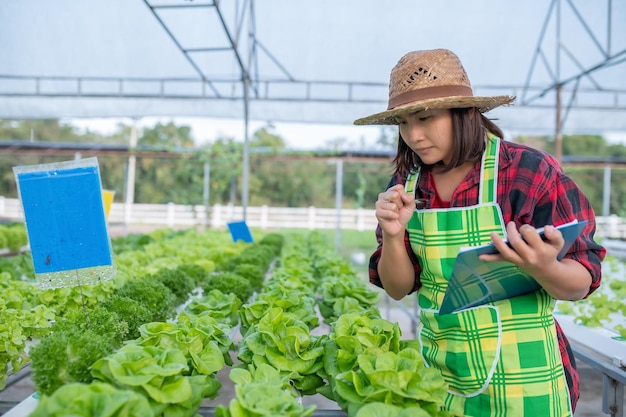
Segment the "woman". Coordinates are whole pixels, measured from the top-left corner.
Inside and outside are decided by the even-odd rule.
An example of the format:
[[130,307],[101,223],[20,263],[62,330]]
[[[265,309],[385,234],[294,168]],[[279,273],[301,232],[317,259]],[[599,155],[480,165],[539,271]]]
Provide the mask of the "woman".
[[[458,57],[449,50],[413,51],[403,56],[391,72],[388,110],[355,121],[356,125],[399,124],[399,136],[394,175],[387,190],[379,194],[376,206],[378,248],[370,258],[370,281],[398,300],[417,290],[420,309],[419,336],[422,356],[428,365],[440,369],[449,386],[445,407],[456,414],[464,416],[571,416],[579,396],[577,371],[569,343],[552,315],[555,299],[578,300],[586,297],[599,286],[605,249],[594,242],[595,223],[593,210],[578,186],[563,173],[557,161],[547,154],[526,146],[504,141],[502,131],[482,113],[502,105],[510,104],[515,98],[507,96],[474,97],[468,77]],[[528,274],[542,286],[537,291],[448,314],[438,313],[459,248],[493,243],[500,254],[480,256],[483,261],[510,262],[503,274]],[[564,243],[561,233],[554,226],[578,220],[589,222],[561,261],[556,259]],[[545,242],[537,232],[538,227],[545,227]],[[416,210],[416,200],[425,206]]]

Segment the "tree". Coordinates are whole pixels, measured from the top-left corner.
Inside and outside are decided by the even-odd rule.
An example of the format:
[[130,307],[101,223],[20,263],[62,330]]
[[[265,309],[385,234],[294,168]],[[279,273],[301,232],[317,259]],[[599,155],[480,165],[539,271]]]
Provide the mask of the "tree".
[[[68,124],[61,124],[57,119],[37,119],[35,120],[0,120],[0,138],[8,140],[30,140],[44,142],[78,142],[82,135],[80,135],[76,128]],[[98,136],[90,134],[91,139]]]
[[194,141],[191,135],[191,127],[186,125],[180,126],[176,126],[172,121],[167,124],[158,123],[152,128],[144,129],[142,134],[138,141],[138,145],[143,146],[155,146],[160,148],[164,148],[172,150],[183,148],[191,148],[195,146]]
[[236,190],[231,189],[238,183],[232,184],[232,178],[239,178],[242,171],[243,149],[243,144],[236,142],[234,138],[227,137],[223,137],[217,139],[208,149],[206,155],[202,158],[210,163],[210,186],[211,204],[230,202],[232,192],[237,198]]
[[590,156],[608,156],[606,151],[607,145],[605,140],[602,136],[594,135],[565,135],[563,138],[563,155]]
[[285,149],[286,146],[283,138],[274,133],[274,125],[269,124],[265,127],[263,127],[254,132],[253,137],[249,144],[250,148],[255,148],[264,153],[264,151],[269,151],[269,153],[277,153]]

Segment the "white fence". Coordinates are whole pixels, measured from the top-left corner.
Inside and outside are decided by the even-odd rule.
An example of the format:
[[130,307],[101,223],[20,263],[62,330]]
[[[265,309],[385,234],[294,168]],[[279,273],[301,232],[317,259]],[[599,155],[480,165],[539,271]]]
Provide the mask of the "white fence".
[[[126,205],[122,203],[113,203],[110,211],[108,220],[109,224],[120,224],[132,226],[140,226],[145,225],[178,228],[184,227],[205,226],[213,228],[222,228],[232,221],[240,221],[244,218],[242,206],[218,205],[207,207],[200,205],[179,205],[171,203],[163,205],[151,204],[140,204]],[[373,230],[377,225],[373,210],[359,209],[342,209],[309,207],[305,208],[273,207],[246,207],[246,222],[249,227],[271,230],[285,228],[324,229],[335,229],[339,223],[341,229],[354,230]],[[0,221],[24,221],[23,211],[19,200],[0,196]]]
[[[110,224],[121,224],[129,226],[139,226],[144,225],[170,227],[175,228],[201,226],[213,228],[222,228],[232,221],[239,221],[244,218],[242,206],[218,205],[206,207],[202,205],[179,205],[171,203],[163,205],[149,204],[138,204],[128,205],[113,202],[108,220]],[[285,228],[320,229],[335,229],[339,223],[341,229],[352,230],[373,230],[377,223],[372,209],[343,209],[307,207],[303,208],[259,206],[261,207],[246,207],[246,222],[249,227],[272,230]],[[626,239],[626,219],[613,215],[606,217],[597,217],[597,236],[612,239]],[[19,200],[0,196],[0,221],[23,221],[23,211]]]

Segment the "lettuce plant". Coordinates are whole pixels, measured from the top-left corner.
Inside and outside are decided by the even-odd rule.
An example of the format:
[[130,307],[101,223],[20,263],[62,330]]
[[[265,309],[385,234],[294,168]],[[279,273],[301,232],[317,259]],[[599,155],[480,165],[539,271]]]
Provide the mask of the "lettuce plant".
[[404,408],[410,407],[421,408],[428,413],[427,416],[440,416],[447,392],[447,386],[439,370],[425,366],[419,352],[411,348],[406,348],[397,353],[372,349],[366,354],[362,354],[358,356],[356,368],[339,374],[335,377],[335,394],[342,400],[340,404],[349,416],[356,416],[359,409],[366,404],[375,402],[388,404]]
[[[326,323],[330,324],[337,320],[337,318],[346,313],[355,312],[367,313],[371,315],[381,317],[377,307],[379,294],[368,287],[353,276],[344,275],[342,276],[332,276],[324,278],[321,287],[321,301],[318,303],[320,312]],[[345,300],[350,300],[349,304]]]
[[351,370],[356,366],[358,356],[366,352],[371,348],[375,348],[385,352],[389,351],[397,353],[400,349],[401,341],[401,331],[398,323],[393,323],[384,319],[367,317],[356,313],[343,314],[333,325],[329,340],[325,343],[324,364],[324,370],[328,379],[333,379],[337,374]]
[[153,346],[165,349],[180,349],[187,358],[192,373],[211,375],[216,373],[223,368],[225,364],[232,365],[232,359],[229,352],[233,347],[233,343],[228,334],[230,327],[219,323],[209,315],[193,316],[183,312],[176,323],[164,322],[155,322],[143,324],[139,330],[141,336],[136,340],[137,344],[144,346]]
[[235,384],[235,398],[231,400],[228,407],[220,405],[216,408],[216,417],[254,417],[261,416],[284,417],[302,417],[311,416],[316,406],[303,407],[298,400],[297,395],[291,386],[289,377],[268,364],[261,364],[257,367],[250,365],[245,368],[237,367],[232,369],[229,376]]
[[100,382],[94,382],[90,384],[78,383],[71,383],[63,386],[50,395],[42,395],[35,409],[28,417],[63,417],[67,416],[80,417],[151,417],[155,415],[146,397],[134,391],[125,389],[119,389],[109,384]]
[[303,394],[310,394],[315,393],[316,388],[323,385],[323,380],[317,373],[323,368],[323,342],[327,336],[313,336],[305,323],[290,316],[278,308],[274,308],[259,320],[258,324],[251,327],[245,335],[239,344],[238,358],[245,364],[252,364],[257,367],[263,364],[268,364],[289,376],[296,389]]
[[190,314],[198,316],[207,315],[215,319],[219,322],[233,327],[237,325],[239,321],[239,311],[242,304],[241,300],[233,293],[226,294],[217,289],[213,289],[202,297],[193,299],[183,310]]
[[366,404],[357,411],[355,417],[435,417],[433,416],[440,417],[452,416],[453,415],[446,411],[440,411],[433,415],[419,406],[413,406],[401,407],[390,404],[379,402],[375,402]]
[[95,379],[106,382],[123,389],[131,389],[147,397],[155,415],[165,415],[174,417],[191,417],[195,415],[204,398],[215,398],[222,384],[212,375],[190,375],[190,370],[184,353],[178,348],[163,349],[155,346],[141,346],[130,342],[114,353],[97,361],[92,368],[92,373]]
[[240,311],[241,325],[241,332],[245,335],[249,328],[259,322],[261,318],[267,314],[275,308],[279,308],[285,315],[304,322],[311,329],[318,327],[319,319],[315,309],[315,299],[302,293],[285,291],[279,288],[260,293],[252,302],[245,304]]

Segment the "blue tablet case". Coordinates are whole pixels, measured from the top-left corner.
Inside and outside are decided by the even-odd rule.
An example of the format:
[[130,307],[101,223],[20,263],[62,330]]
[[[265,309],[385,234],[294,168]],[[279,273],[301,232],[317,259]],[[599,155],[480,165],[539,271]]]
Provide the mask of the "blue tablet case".
[[[541,287],[534,279],[517,268],[512,268],[512,264],[508,262],[482,262],[478,257],[483,254],[493,254],[498,252],[493,244],[469,248],[461,251],[457,256],[444,298],[439,313],[446,314],[460,311],[464,309],[532,292],[537,290]],[[565,243],[557,258],[562,259],[586,225],[587,221],[582,221],[564,224],[558,227],[564,237]],[[539,232],[543,239],[543,229],[538,229]]]

